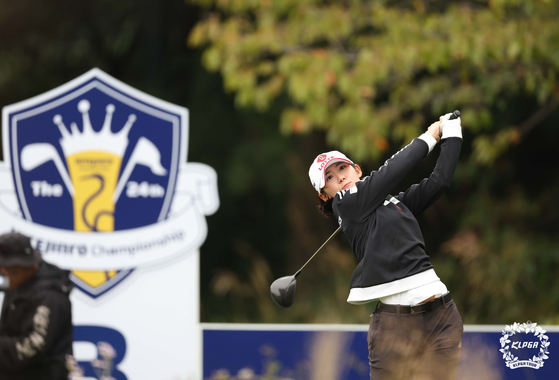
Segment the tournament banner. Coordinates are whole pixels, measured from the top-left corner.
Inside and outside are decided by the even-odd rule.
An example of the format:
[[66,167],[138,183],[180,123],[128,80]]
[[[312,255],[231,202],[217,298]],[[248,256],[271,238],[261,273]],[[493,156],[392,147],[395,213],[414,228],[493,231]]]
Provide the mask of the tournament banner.
[[[367,342],[368,325],[280,324],[233,324],[203,323],[203,378],[228,378],[247,379],[264,377],[274,379],[360,380],[369,378],[369,364]],[[456,380],[542,380],[555,379],[559,370],[559,361],[553,349],[555,342],[559,341],[559,326],[539,326],[535,323],[528,322],[523,324],[499,325],[465,325],[461,345],[461,355]]]
[[[97,343],[104,340],[116,349],[114,378],[118,380],[131,379],[199,379],[201,370],[199,316],[199,249],[207,235],[206,215],[214,213],[219,207],[216,172],[207,165],[187,162],[188,110],[148,95],[121,82],[98,69],[93,69],[83,75],[49,92],[3,108],[2,127],[4,161],[0,163],[0,231],[18,231],[31,237],[34,245],[42,251],[44,260],[70,271],[76,289],[72,293],[75,355],[89,377],[96,378],[89,362],[98,358]],[[148,359],[158,365],[145,365]]]

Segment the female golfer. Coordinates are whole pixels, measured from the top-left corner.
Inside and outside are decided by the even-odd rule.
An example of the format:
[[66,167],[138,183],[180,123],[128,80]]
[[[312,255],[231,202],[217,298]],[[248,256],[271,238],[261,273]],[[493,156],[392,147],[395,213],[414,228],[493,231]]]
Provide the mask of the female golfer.
[[[435,380],[455,379],[460,357],[463,322],[446,286],[441,282],[430,262],[416,217],[434,202],[450,185],[459,156],[462,142],[460,118],[450,120],[450,113],[431,125],[427,131],[391,157],[378,170],[363,178],[361,168],[340,152],[333,151],[319,155],[309,169],[310,180],[320,199],[319,211],[328,217],[333,214],[350,242],[358,262],[352,277],[347,303],[358,304],[379,300],[376,311],[372,314],[368,335],[370,379],[376,379]],[[441,140],[441,151],[434,170],[429,177],[394,196],[389,194],[400,182],[433,148]]]

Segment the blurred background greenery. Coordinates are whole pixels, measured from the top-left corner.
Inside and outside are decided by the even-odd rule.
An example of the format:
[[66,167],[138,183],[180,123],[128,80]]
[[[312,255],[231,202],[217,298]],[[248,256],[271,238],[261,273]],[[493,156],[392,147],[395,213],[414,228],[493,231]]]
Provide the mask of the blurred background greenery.
[[[294,273],[337,227],[336,222],[322,217],[314,209],[317,199],[306,173],[316,154],[333,149],[342,150],[369,172],[378,168],[383,162],[443,114],[460,108],[465,140],[452,188],[419,218],[428,251],[437,272],[452,292],[466,324],[502,324],[529,320],[544,324],[559,324],[559,240],[558,231],[559,149],[559,3],[551,0],[434,1],[298,0],[84,0],[77,2],[61,0],[0,0],[0,106],[5,106],[50,90],[96,67],[139,90],[190,109],[189,161],[206,163],[217,170],[221,205],[216,215],[208,217],[209,235],[201,250],[201,322],[367,323],[374,305],[355,306],[345,303],[355,259],[343,234],[330,243],[299,277],[296,302],[290,309],[280,309],[269,298],[269,284],[276,278]],[[430,174],[438,154],[437,147],[394,192],[401,191]]]

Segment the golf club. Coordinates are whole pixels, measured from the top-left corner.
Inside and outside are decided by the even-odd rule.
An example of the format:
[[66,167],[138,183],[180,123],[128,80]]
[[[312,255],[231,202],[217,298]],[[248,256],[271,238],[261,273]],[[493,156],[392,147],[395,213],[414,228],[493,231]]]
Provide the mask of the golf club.
[[[318,249],[310,258],[294,275],[282,277],[273,282],[270,287],[270,293],[273,300],[278,305],[286,308],[291,306],[293,303],[295,298],[297,278],[301,272],[305,267],[324,246],[338,233],[341,227],[339,227],[334,232]],[[449,118],[449,120],[456,119],[461,116],[460,110],[455,110]]]
[[296,290],[296,279],[304,268],[325,245],[340,231],[341,227],[338,227],[334,232],[318,249],[307,261],[294,275],[282,277],[273,282],[270,287],[270,294],[275,303],[286,308],[291,306],[294,301]]
[[461,112],[459,110],[455,110],[449,118],[449,120],[457,119],[457,118],[461,116]]

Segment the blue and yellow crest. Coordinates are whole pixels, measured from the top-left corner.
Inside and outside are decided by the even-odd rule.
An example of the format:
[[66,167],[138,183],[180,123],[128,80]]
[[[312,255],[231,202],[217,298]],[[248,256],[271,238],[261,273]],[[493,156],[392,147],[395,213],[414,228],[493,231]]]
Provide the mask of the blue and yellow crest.
[[[4,162],[10,169],[18,207],[11,210],[14,217],[22,220],[10,226],[31,235],[46,259],[72,271],[71,278],[82,291],[94,298],[103,294],[127,277],[138,266],[149,264],[169,255],[167,250],[183,250],[200,244],[200,236],[194,237],[179,228],[170,229],[173,220],[185,219],[189,209],[174,213],[173,206],[177,209],[175,198],[181,167],[185,163],[188,114],[186,109],[149,96],[122,83],[96,68],[74,80],[41,96],[3,108]],[[205,225],[197,231],[205,236]],[[212,208],[218,209],[216,199]]]

